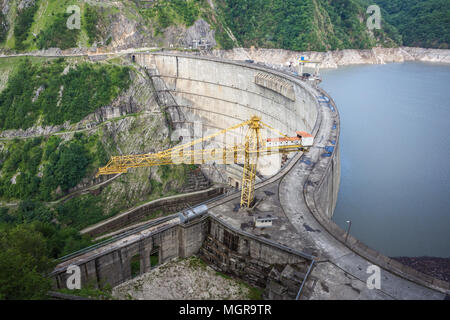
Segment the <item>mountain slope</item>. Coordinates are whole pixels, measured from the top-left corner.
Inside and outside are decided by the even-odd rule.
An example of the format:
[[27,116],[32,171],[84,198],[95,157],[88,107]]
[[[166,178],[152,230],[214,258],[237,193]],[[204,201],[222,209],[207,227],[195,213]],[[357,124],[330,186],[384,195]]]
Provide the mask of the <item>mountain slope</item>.
[[[394,46],[399,42],[395,38],[383,30],[373,33],[368,31],[365,25],[365,7],[356,0],[332,1],[328,0],[186,0],[156,1],[152,2],[135,0],[108,1],[40,0],[3,0],[0,18],[0,43],[4,50],[25,51],[55,47],[62,49],[78,47],[87,48],[94,44],[111,49],[118,48],[153,46],[195,47],[195,42],[205,38],[209,45],[226,49],[238,46],[253,46],[299,50],[314,50],[321,51],[346,48],[370,48],[377,45]],[[74,4],[80,6],[81,20],[81,30],[71,30],[66,27],[66,22],[70,15],[66,11],[69,5]]]
[[226,21],[241,44],[246,47],[251,46],[297,50],[308,50],[321,51],[348,48],[355,48],[359,49],[370,48],[376,45],[395,46],[397,43],[388,37],[383,29],[372,34],[365,26],[367,17],[365,13],[366,7],[356,0],[343,0],[339,1],[321,0],[218,0],[220,12],[226,17]]
[[396,27],[402,36],[404,45],[429,48],[435,48],[448,49],[450,41],[450,1],[446,0],[429,0],[425,1],[417,0],[374,0],[381,8],[385,10],[386,16],[386,20]]
[[[108,50],[143,47],[195,48],[202,39],[211,47],[229,49],[236,47],[251,47],[278,48],[302,51],[307,50],[322,51],[351,48],[356,49],[368,49],[376,46],[391,47],[402,45],[447,48],[449,40],[450,2],[443,0],[380,0],[374,1],[382,7],[382,29],[369,31],[366,24],[369,15],[365,10],[374,2],[367,0],[158,0],[153,1],[131,0],[78,1],[74,0],[3,0],[0,4],[0,50],[21,52],[56,47],[61,49],[99,47]],[[81,29],[68,29],[65,24],[71,14],[66,12],[70,5],[79,5],[81,17]]]

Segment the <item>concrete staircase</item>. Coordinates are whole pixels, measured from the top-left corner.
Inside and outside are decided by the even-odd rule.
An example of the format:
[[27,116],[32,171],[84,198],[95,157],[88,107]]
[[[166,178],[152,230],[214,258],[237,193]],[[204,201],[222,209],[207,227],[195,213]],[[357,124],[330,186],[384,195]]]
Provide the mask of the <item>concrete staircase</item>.
[[192,192],[206,189],[210,187],[211,186],[211,182],[204,176],[203,172],[199,169],[195,169],[188,173],[188,176],[186,180],[185,187],[183,188],[183,192]]

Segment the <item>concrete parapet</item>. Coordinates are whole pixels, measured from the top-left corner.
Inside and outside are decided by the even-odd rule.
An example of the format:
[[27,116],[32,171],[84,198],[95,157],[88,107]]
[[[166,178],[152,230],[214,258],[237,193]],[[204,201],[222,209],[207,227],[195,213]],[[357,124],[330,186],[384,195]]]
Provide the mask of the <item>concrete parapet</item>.
[[259,85],[267,88],[279,93],[293,101],[295,101],[295,95],[293,85],[287,81],[281,78],[271,74],[259,72],[255,76],[255,83]]

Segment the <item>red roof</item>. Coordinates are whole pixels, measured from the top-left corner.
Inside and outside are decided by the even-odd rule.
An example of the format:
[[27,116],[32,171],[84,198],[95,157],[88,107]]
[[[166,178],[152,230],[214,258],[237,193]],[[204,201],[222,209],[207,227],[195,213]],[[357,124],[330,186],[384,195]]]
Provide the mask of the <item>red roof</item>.
[[302,131],[296,131],[296,134],[302,137],[313,137],[312,135],[306,132]]
[[282,138],[269,138],[268,137],[267,142],[274,142],[291,141],[298,141],[301,139],[297,137],[284,137]]

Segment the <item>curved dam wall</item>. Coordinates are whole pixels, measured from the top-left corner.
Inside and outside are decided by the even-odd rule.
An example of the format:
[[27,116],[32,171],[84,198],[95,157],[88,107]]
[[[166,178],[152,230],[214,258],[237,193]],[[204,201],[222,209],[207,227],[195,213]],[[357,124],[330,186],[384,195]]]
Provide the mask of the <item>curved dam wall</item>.
[[[312,132],[316,122],[318,114],[317,101],[308,88],[265,69],[247,64],[190,56],[163,54],[135,54],[136,62],[149,69],[156,69],[159,75],[173,95],[188,121],[195,119],[202,122],[212,132],[230,127],[249,119],[254,115],[261,116],[264,122],[286,134],[292,135],[298,130]],[[271,83],[273,89],[255,83],[255,78],[259,76],[272,75]],[[280,87],[279,92],[275,91],[276,86]]]

